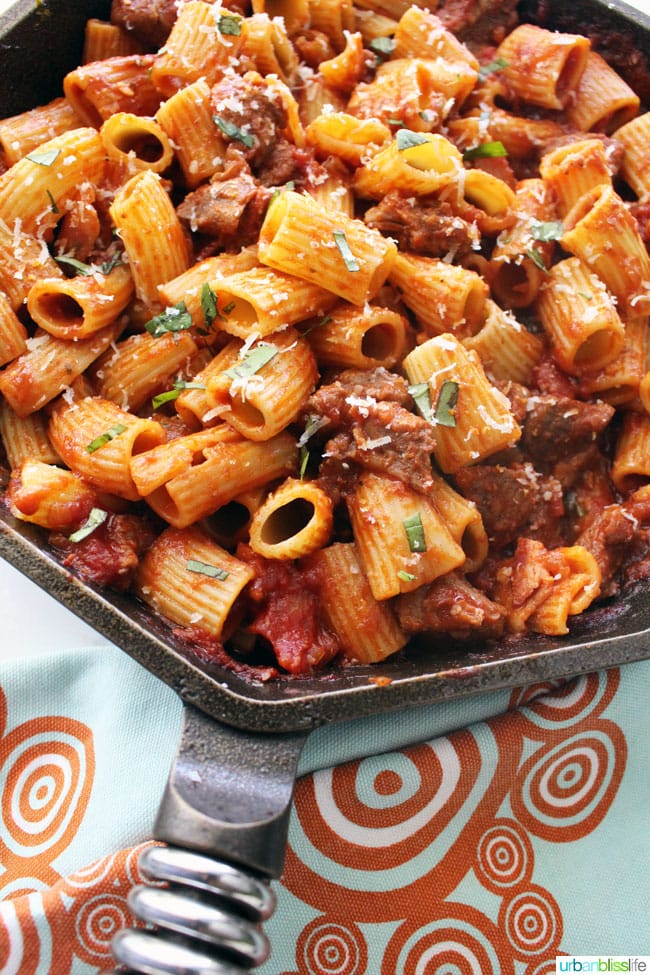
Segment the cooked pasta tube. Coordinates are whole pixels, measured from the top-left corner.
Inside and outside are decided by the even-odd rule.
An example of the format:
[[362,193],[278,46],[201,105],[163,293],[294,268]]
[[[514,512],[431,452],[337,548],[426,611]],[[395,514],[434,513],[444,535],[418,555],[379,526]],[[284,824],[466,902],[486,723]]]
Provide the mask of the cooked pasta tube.
[[354,29],[354,14],[351,0],[308,0],[309,17],[310,27],[325,34],[329,39],[336,51],[341,51],[346,45],[346,36]]
[[76,526],[87,517],[96,499],[96,493],[86,481],[77,474],[34,458],[28,458],[13,471],[8,494],[10,511],[17,519],[38,525],[49,530],[60,530]]
[[625,414],[622,427],[616,443],[611,473],[613,483],[620,492],[626,494],[644,484],[650,476],[650,414],[630,411]]
[[186,185],[190,188],[194,188],[223,169],[225,163],[226,145],[221,132],[215,123],[210,105],[210,88],[205,78],[201,78],[181,89],[163,102],[156,114],[156,120],[174,147],[175,157],[181,168]]
[[581,613],[600,595],[602,576],[595,558],[586,548],[580,545],[554,549],[554,555],[561,556],[563,564],[553,583],[550,593],[528,618],[526,628],[548,635],[563,635],[569,632],[568,617]]
[[411,343],[409,326],[405,317],[390,309],[373,304],[361,309],[341,303],[332,309],[324,319],[311,325],[306,333],[311,347],[320,366],[332,366],[340,368],[358,368],[367,369],[379,367],[391,368],[401,361]]
[[346,112],[348,99],[342,92],[338,92],[330,87],[322,76],[314,74],[305,78],[298,93],[300,117],[306,127],[319,116],[331,113]]
[[265,13],[272,19],[281,18],[284,22],[287,31],[290,36],[308,26],[310,22],[310,7],[309,0],[252,0],[252,9],[254,14]]
[[130,472],[140,496],[146,497],[174,478],[185,473],[188,469],[205,460],[204,450],[219,443],[234,443],[240,440],[239,435],[224,422],[218,426],[175,438],[170,441],[162,443],[132,457],[130,461]]
[[308,556],[307,565],[318,572],[321,603],[328,621],[339,638],[345,657],[363,663],[377,663],[401,649],[407,643],[407,637],[401,629],[390,605],[375,598],[363,569],[355,543],[337,542]]
[[489,293],[489,286],[476,272],[440,259],[410,254],[398,253],[389,276],[390,283],[399,289],[402,300],[414,313],[428,336],[451,331],[460,336],[472,335],[477,331],[484,317],[485,303]]
[[320,114],[307,125],[305,132],[307,143],[315,148],[320,158],[333,155],[352,166],[358,166],[370,147],[379,146],[389,142],[392,137],[389,127],[376,118],[358,118],[346,112],[329,112]]
[[461,546],[465,555],[463,571],[468,573],[476,570],[484,562],[488,552],[489,543],[481,515],[475,503],[466,499],[460,494],[442,477],[434,474],[433,483],[430,495],[443,522],[456,542]]
[[105,159],[103,147],[98,133],[93,128],[77,128],[50,139],[21,159],[0,176],[0,218],[11,230],[17,222],[21,231],[34,235],[54,227],[60,219],[65,208],[64,201],[74,194],[79,184],[84,181],[100,185],[104,173]]
[[471,110],[471,114],[449,119],[447,127],[450,136],[461,151],[471,149],[484,141],[489,133],[489,140],[501,142],[509,158],[515,160],[523,160],[540,151],[539,147],[555,139],[559,139],[566,134],[561,125],[553,119],[537,119],[520,116],[492,104],[485,108],[482,101],[478,107]]
[[265,441],[274,436],[297,419],[306,400],[315,387],[318,376],[315,358],[307,340],[299,336],[295,329],[288,328],[246,347],[236,338],[219,355],[221,370],[211,374],[206,380],[206,400],[212,408],[222,409],[222,417],[243,435],[252,440]]
[[640,235],[636,220],[622,199],[611,186],[601,185],[581,197],[564,220],[564,232],[561,239],[562,247],[582,260],[599,276],[618,302],[623,314],[644,315],[650,311],[650,256]]
[[288,478],[275,489],[253,515],[250,523],[249,542],[253,551],[267,559],[286,560],[297,559],[325,546],[330,538],[333,526],[333,506],[329,495],[313,481]]
[[571,125],[583,131],[596,131],[610,133],[636,116],[640,103],[640,98],[616,71],[607,62],[600,54],[592,50],[589,54],[573,98],[569,100],[566,106],[567,119]]
[[560,216],[564,217],[583,196],[599,185],[612,185],[612,175],[606,149],[602,140],[595,138],[587,138],[559,146],[542,156],[539,168],[541,177],[555,196]]
[[0,143],[7,165],[11,166],[43,143],[56,136],[82,126],[82,122],[74,109],[65,98],[57,98],[46,104],[0,121]]
[[[134,282],[136,296],[148,308],[156,311],[160,308],[158,285],[170,280],[188,269],[190,262],[189,245],[172,203],[158,175],[146,169],[137,173],[118,189],[109,211],[117,232],[124,244]],[[156,227],[156,234],[151,234],[151,227]]]
[[158,285],[158,293],[161,303],[168,307],[177,305],[182,301],[193,321],[195,329],[195,338],[204,340],[208,344],[222,335],[218,318],[214,319],[212,309],[205,307],[206,299],[211,299],[205,288],[213,288],[220,280],[258,266],[256,247],[242,249],[239,253],[222,253],[197,262],[175,277]]
[[10,468],[19,468],[23,462],[29,459],[36,460],[46,464],[57,464],[60,460],[47,435],[47,419],[42,412],[32,414],[26,417],[19,417],[5,400],[0,400],[0,440],[2,441]]
[[203,77],[209,85],[214,84],[223,74],[232,58],[237,58],[241,45],[241,16],[223,10],[220,4],[214,5],[203,0],[190,0],[179,7],[178,15],[164,46],[156,54],[151,70],[151,81],[166,99],[185,86]]
[[65,390],[99,357],[116,338],[121,330],[121,324],[114,323],[85,339],[80,339],[73,342],[57,338],[44,332],[39,332],[27,341],[27,351],[11,362],[0,374],[0,391],[17,414],[24,417],[44,406]]
[[600,370],[615,359],[623,349],[625,330],[612,299],[599,277],[577,258],[568,258],[552,266],[537,300],[537,312],[550,341],[553,354],[560,367],[570,374]]
[[132,501],[138,500],[139,494],[132,479],[129,466],[132,456],[150,449],[166,440],[164,428],[157,421],[139,417],[124,410],[111,401],[98,397],[88,397],[70,404],[62,401],[53,409],[49,424],[49,436],[55,448],[70,469],[80,474],[91,484],[101,490]]
[[267,336],[286,325],[291,325],[315,315],[324,315],[336,302],[336,296],[315,283],[269,267],[256,267],[224,277],[220,276],[208,283],[215,297],[219,328],[229,334],[245,339],[252,335],[259,337]]
[[476,224],[482,233],[488,235],[495,235],[513,226],[516,220],[516,196],[514,190],[502,179],[484,170],[478,169],[461,170],[457,183],[445,186],[440,193],[440,199],[449,202],[463,215],[463,204],[470,204],[470,217]]
[[26,340],[28,336],[27,330],[15,313],[9,299],[4,293],[0,292],[0,366],[5,365],[27,350]]
[[639,394],[641,381],[646,371],[648,323],[647,316],[628,319],[625,325],[625,334],[623,348],[617,357],[611,362],[595,372],[586,372],[580,376],[580,393],[585,396],[595,396],[615,406],[621,406],[633,403]]
[[564,108],[575,93],[586,65],[590,49],[590,42],[586,36],[553,31],[524,22],[508,34],[497,48],[496,59],[505,62],[501,72],[501,77],[514,94],[523,101],[543,108],[559,110]]
[[134,54],[123,56],[118,56],[85,64],[68,73],[64,79],[63,88],[66,98],[86,125],[99,128],[105,119],[118,112],[126,111],[138,115],[153,116],[160,105],[161,95],[152,82],[151,73],[155,58],[154,54]]
[[119,264],[106,275],[98,269],[96,273],[77,275],[71,278],[50,278],[42,279],[33,285],[27,297],[27,308],[34,321],[50,334],[56,337],[69,340],[84,339],[99,331],[117,319],[132,297],[134,288],[130,268]]
[[[638,389],[638,394],[641,405],[643,409],[646,413],[650,414],[650,370],[646,370],[643,374],[639,382]],[[0,436],[1,434],[1,419],[0,421]]]
[[450,62],[439,59],[398,58],[385,62],[378,68],[372,81],[358,84],[354,88],[348,104],[348,112],[362,119],[376,119],[387,125],[401,122],[402,126],[412,132],[431,132],[438,128],[454,106],[460,106],[472,90],[476,81],[477,73],[465,61]]
[[156,612],[172,622],[185,627],[196,626],[217,639],[228,636],[230,613],[237,598],[254,574],[254,569],[231,555],[197,525],[181,530],[170,528],[162,532],[148,550],[138,566],[135,588],[140,598]]
[[365,10],[356,5],[354,6],[354,19],[355,17],[354,29],[362,34],[365,46],[367,47],[374,41],[380,38],[390,38],[394,35],[397,25],[397,21],[378,12],[370,9]]
[[209,516],[245,492],[276,481],[296,472],[298,455],[295,439],[285,431],[270,440],[260,443],[239,437],[235,439],[223,436],[219,442],[204,447],[200,454],[202,458],[149,494],[145,499],[155,512],[175,527],[184,527]]
[[141,169],[150,169],[157,173],[162,173],[169,168],[174,158],[174,151],[167,133],[154,119],[135,115],[126,111],[113,115],[102,124],[100,134],[107,157],[111,162],[120,165],[126,177]]
[[446,28],[440,18],[430,11],[415,5],[405,4],[406,8],[401,15],[395,30],[393,56],[399,58],[419,57],[426,58],[441,58],[450,62],[464,61],[474,69],[478,69],[478,62],[471,50]]
[[242,32],[241,57],[252,61],[257,71],[263,75],[276,74],[285,84],[292,86],[295,82],[298,74],[299,62],[296,52],[287,35],[285,23],[276,17],[272,19],[266,12],[252,14],[243,21]]
[[353,187],[357,195],[363,198],[380,199],[391,191],[399,191],[406,195],[428,195],[452,184],[456,187],[459,177],[464,171],[461,153],[448,139],[437,133],[410,133],[406,130],[400,130],[390,144],[378,150],[356,170],[353,179]]
[[464,551],[451,534],[430,498],[416,492],[403,482],[373,473],[364,473],[360,477],[355,491],[347,500],[354,538],[374,599],[383,600],[414,589],[463,564],[466,557]]
[[251,519],[268,495],[268,487],[264,485],[244,492],[223,505],[203,521],[210,533],[217,542],[230,550],[234,550],[238,542],[247,540]]
[[0,289],[7,297],[13,310],[18,310],[24,302],[33,284],[41,278],[63,277],[63,272],[51,255],[43,242],[23,232],[20,226],[20,219],[16,220],[11,228],[0,219],[0,250],[3,256],[0,266]]
[[544,343],[540,337],[528,331],[515,317],[511,312],[503,309],[491,299],[487,299],[485,306],[486,312],[485,317],[478,331],[473,335],[462,339],[463,346],[477,353],[488,376],[496,380],[511,380],[524,384],[530,383],[532,370],[541,359],[544,349]]
[[343,173],[339,173],[333,166],[324,179],[320,179],[305,189],[319,206],[323,207],[329,212],[339,212],[350,218],[355,217],[355,199],[349,184],[349,178]]
[[534,301],[551,263],[554,249],[554,239],[543,239],[548,233],[547,227],[553,230],[555,213],[553,201],[543,181],[537,178],[521,180],[517,186],[514,207],[516,218],[513,225],[497,237],[488,268],[488,278],[493,297],[508,308],[526,308]]
[[175,333],[171,331],[157,337],[144,331],[131,336],[117,343],[99,359],[95,371],[98,394],[117,403],[125,410],[139,410],[153,394],[161,390],[165,383],[178,373],[184,371],[197,351],[196,342],[188,332]]
[[508,399],[488,381],[479,358],[472,350],[466,350],[452,333],[443,333],[420,344],[404,358],[403,366],[412,385],[427,384],[430,407],[425,408],[434,426],[436,441],[435,457],[444,473],[453,473],[517,442],[521,435],[521,430],[512,413]]
[[260,231],[258,246],[258,258],[264,264],[314,283],[358,306],[373,298],[388,276],[397,251],[395,244],[357,220],[353,220],[340,213],[331,214],[309,197],[290,191],[282,192],[270,205]]
[[644,112],[614,131],[613,136],[618,144],[622,145],[624,151],[620,169],[620,175],[632,189],[640,199],[646,199],[650,192],[650,112]]
[[86,23],[84,34],[84,44],[81,63],[85,64],[113,57],[125,56],[133,54],[144,53],[144,49],[142,45],[132,33],[118,25],[95,18],[89,18]]

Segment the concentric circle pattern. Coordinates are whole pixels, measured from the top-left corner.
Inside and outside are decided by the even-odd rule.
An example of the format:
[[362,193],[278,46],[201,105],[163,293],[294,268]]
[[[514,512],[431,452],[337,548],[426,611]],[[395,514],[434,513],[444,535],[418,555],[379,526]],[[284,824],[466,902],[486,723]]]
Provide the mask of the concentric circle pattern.
[[364,936],[355,924],[346,924],[325,918],[315,920],[304,928],[297,942],[296,956],[300,971],[307,975],[364,975],[367,971],[367,948]]
[[[554,682],[515,692],[509,712],[435,740],[306,775],[297,781],[278,915],[267,924],[274,954],[259,975],[553,975],[555,955],[565,954],[561,890],[540,884],[536,858],[540,843],[561,843],[568,852],[599,825],[618,793],[627,761],[626,737],[611,716],[619,685],[618,673],[581,677],[563,686]],[[4,975],[69,975],[78,965],[94,970],[112,967],[110,944],[117,929],[135,923],[126,904],[129,889],[142,880],[137,860],[144,845],[111,852],[64,878],[55,869],[65,850],[67,857],[89,803],[94,775],[94,755],[91,729],[70,720],[56,717],[31,721],[8,731],[0,741],[0,789],[3,823],[0,839],[4,901],[0,906],[0,968]]]
[[477,847],[475,869],[483,885],[494,892],[500,893],[528,880],[532,874],[533,866],[533,852],[530,840],[517,821],[504,819],[496,821],[481,837]]
[[502,906],[501,924],[516,955],[525,959],[535,955],[546,958],[554,952],[562,937],[562,922],[560,910],[554,898],[543,888],[532,886],[527,889],[514,894]]
[[592,831],[602,819],[610,805],[620,783],[626,760],[626,744],[619,728],[608,721],[600,720],[593,725],[568,736],[557,742],[543,746],[520,768],[512,798],[513,808],[517,817],[530,831],[548,839],[560,838],[564,840],[575,839]]

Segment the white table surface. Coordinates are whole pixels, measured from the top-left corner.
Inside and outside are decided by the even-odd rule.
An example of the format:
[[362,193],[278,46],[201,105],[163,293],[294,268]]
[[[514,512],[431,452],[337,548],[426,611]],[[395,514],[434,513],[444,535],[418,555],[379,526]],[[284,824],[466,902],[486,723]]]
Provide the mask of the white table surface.
[[[0,660],[19,656],[34,655],[73,647],[102,646],[107,645],[107,640],[92,629],[0,558]],[[635,0],[631,5],[650,14],[650,0]],[[0,12],[8,8],[12,0],[0,0]]]

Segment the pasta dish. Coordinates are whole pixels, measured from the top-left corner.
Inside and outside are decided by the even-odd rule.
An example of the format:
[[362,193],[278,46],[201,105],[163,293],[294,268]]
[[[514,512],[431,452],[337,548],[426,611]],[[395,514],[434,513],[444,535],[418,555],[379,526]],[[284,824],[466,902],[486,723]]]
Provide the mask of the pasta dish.
[[402,651],[415,635],[477,643],[525,633],[567,635],[573,617],[650,575],[650,376],[647,341],[650,306],[650,116],[619,65],[608,62],[587,35],[555,31],[517,20],[514,3],[414,6],[404,0],[113,1],[110,21],[88,20],[80,64],[62,78],[59,97],[0,121],[0,464],[2,501],[17,519],[37,525],[62,564],[88,583],[131,593],[166,621],[191,654],[261,680],[326,671],[332,663],[376,663]]

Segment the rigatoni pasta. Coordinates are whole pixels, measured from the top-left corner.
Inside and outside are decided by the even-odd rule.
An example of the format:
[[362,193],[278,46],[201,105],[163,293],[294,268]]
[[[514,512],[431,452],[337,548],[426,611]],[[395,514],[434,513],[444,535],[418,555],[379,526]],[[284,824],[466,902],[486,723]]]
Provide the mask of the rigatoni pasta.
[[644,574],[650,516],[648,319],[650,283],[648,212],[650,125],[625,72],[605,62],[596,40],[520,22],[483,45],[472,30],[454,35],[447,14],[399,0],[254,0],[251,14],[201,0],[189,0],[171,10],[162,42],[135,41],[123,14],[87,24],[84,63],[62,78],[63,96],[0,121],[0,437],[8,472],[5,502],[12,515],[46,532],[54,552],[83,579],[125,590],[168,622],[190,654],[265,680],[313,672],[341,659],[371,666],[405,650],[412,636],[477,643],[534,631],[561,640],[577,614]]

